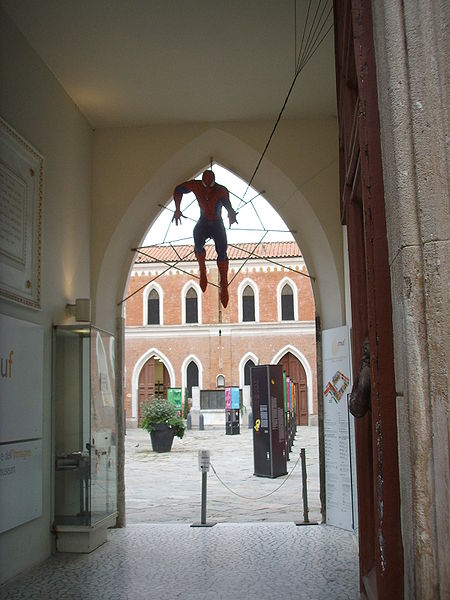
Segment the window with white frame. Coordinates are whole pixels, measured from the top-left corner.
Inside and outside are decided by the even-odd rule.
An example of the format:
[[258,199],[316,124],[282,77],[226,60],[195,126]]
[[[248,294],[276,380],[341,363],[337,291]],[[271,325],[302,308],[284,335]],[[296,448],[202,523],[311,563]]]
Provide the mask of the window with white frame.
[[249,359],[245,364],[244,369],[244,385],[250,385],[251,383],[250,376],[251,376],[250,372],[251,368],[255,367],[256,366],[253,360]]
[[298,319],[298,292],[295,284],[290,277],[284,277],[278,284],[277,291],[278,321],[293,321]]
[[157,283],[152,283],[147,286],[143,295],[143,325],[163,325],[163,290]]
[[192,359],[188,365],[186,371],[186,386],[188,390],[188,397],[192,399],[192,387],[199,385],[199,370],[197,365]]
[[192,287],[190,287],[187,292],[185,296],[185,323],[198,323],[198,296],[196,290]]
[[147,324],[150,325],[160,324],[160,298],[157,290],[153,288],[148,294],[147,305]]
[[239,284],[238,291],[238,318],[239,322],[259,322],[259,297],[258,286],[250,279],[246,278]]
[[281,320],[285,321],[288,320],[294,320],[294,295],[292,287],[287,283],[283,287],[281,291]]
[[247,322],[255,321],[255,297],[254,292],[251,286],[247,285],[244,289],[242,295],[242,321]]

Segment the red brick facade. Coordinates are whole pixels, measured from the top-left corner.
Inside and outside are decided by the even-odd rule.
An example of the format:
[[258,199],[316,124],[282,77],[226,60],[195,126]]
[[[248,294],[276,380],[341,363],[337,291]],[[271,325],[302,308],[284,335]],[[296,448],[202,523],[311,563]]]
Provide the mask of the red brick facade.
[[[186,387],[186,367],[192,359],[198,367],[200,389],[216,389],[218,374],[225,376],[225,385],[244,387],[244,363],[250,358],[256,364],[276,363],[288,352],[298,359],[305,371],[308,390],[308,411],[310,418],[317,413],[315,332],[314,322],[315,314],[311,284],[301,255],[295,242],[266,243],[255,251],[256,257],[248,254],[256,247],[248,243],[229,249],[229,305],[219,313],[218,288],[218,275],[213,248],[208,248],[207,261],[209,286],[203,294],[198,286],[198,264],[193,260],[192,247],[178,247],[175,254],[170,248],[148,249],[147,256],[139,255],[131,274],[127,296],[133,295],[126,301],[126,350],[125,361],[126,369],[125,406],[128,418],[137,419],[139,373],[149,358],[156,356],[165,366],[171,387]],[[158,292],[160,308],[160,324],[147,325],[147,297],[153,287]],[[186,293],[191,286],[197,291],[198,323],[186,323]],[[255,321],[243,321],[243,290],[248,284],[253,290]],[[283,320],[281,292],[286,283],[292,292],[293,320]],[[187,259],[175,265],[178,255]]]

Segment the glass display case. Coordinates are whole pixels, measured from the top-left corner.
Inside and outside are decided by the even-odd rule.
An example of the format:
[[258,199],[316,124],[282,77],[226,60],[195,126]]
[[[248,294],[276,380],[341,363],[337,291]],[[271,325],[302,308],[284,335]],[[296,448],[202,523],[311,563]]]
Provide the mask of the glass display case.
[[[108,528],[114,524],[117,513],[117,458],[114,360],[114,337],[90,324],[55,326],[53,344],[54,381],[53,385],[55,428],[55,525],[60,550],[75,551],[91,551],[94,540],[73,534]],[[80,549],[75,548],[73,543],[62,542],[61,532],[72,533],[71,538]],[[101,534],[95,537],[101,539]]]

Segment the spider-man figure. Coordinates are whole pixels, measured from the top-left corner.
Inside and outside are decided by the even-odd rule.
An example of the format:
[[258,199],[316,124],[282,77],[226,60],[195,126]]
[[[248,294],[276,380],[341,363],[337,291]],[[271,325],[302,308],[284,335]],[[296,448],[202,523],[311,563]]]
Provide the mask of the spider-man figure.
[[207,239],[210,238],[214,240],[217,254],[217,264],[220,275],[220,293],[222,305],[226,308],[229,298],[227,276],[228,271],[227,240],[226,233],[221,214],[222,206],[227,210],[230,226],[237,221],[235,212],[229,199],[229,193],[226,187],[215,183],[215,177],[213,171],[207,170],[202,173],[202,180],[192,180],[179,184],[175,189],[173,195],[176,209],[174,215],[175,224],[179,225],[182,215],[180,205],[183,194],[193,192],[197,199],[201,212],[200,217],[193,231],[195,255],[200,266],[200,286],[203,292],[207,289],[207,278],[205,261],[206,253],[204,246]]

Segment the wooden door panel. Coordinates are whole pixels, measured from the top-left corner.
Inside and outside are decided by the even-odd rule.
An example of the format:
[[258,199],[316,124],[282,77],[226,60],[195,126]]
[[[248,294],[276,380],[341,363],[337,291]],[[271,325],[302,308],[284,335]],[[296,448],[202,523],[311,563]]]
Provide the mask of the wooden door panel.
[[361,590],[365,597],[403,599],[403,561],[400,524],[400,503],[398,473],[394,367],[393,358],[392,314],[390,287],[390,272],[388,260],[375,61],[370,0],[334,0],[336,67],[339,130],[341,220],[347,227],[352,314],[352,330],[353,380],[359,371],[364,339],[368,338],[370,347],[371,375],[371,411],[355,422],[357,469]]

